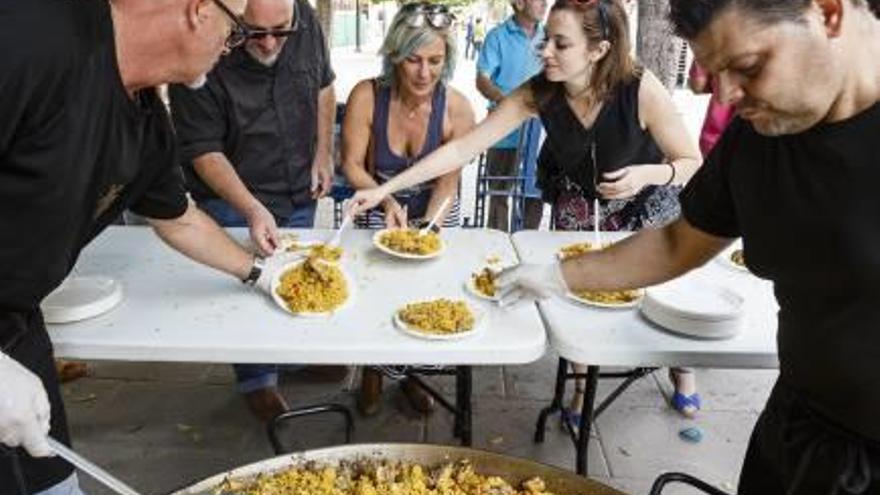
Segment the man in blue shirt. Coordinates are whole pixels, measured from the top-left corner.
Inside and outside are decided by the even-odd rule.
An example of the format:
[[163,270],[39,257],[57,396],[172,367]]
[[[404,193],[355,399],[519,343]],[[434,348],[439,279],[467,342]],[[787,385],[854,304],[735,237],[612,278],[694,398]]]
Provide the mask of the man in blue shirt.
[[[515,13],[504,22],[493,28],[487,35],[478,59],[476,85],[481,94],[489,100],[490,110],[509,93],[542,69],[538,46],[543,41],[544,31],[541,21],[544,17],[547,7],[547,0],[513,0],[511,4]],[[516,130],[490,148],[487,153],[487,175],[492,176],[512,176],[517,174],[517,148],[520,142],[520,133]],[[514,187],[512,181],[490,181],[490,195],[488,227],[509,231],[509,211],[506,194]],[[540,222],[543,205],[538,194],[531,194],[535,197],[526,200],[525,228],[537,228]],[[531,176],[525,192],[534,188],[534,160],[526,157],[525,164],[532,163],[532,171],[525,170],[525,176]]]

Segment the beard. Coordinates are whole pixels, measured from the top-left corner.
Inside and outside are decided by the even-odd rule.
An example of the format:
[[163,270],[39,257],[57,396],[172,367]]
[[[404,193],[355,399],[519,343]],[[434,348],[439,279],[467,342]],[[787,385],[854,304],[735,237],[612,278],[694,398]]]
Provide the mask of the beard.
[[276,62],[280,54],[280,49],[270,55],[266,55],[262,53],[256,48],[248,46],[247,45],[246,50],[251,57],[259,63],[267,67],[272,67]]
[[188,88],[194,90],[199,89],[205,85],[207,81],[206,74],[203,73],[193,80],[185,84]]
[[795,114],[769,110],[763,110],[757,115],[743,116],[747,120],[758,133],[765,136],[772,137],[795,134],[803,132],[817,124],[820,119],[813,118],[812,115],[799,113]]

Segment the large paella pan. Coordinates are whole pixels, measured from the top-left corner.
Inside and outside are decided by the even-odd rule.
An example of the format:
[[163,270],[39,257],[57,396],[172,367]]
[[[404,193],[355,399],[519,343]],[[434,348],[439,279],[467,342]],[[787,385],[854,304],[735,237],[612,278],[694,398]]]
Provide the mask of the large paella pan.
[[463,460],[468,461],[476,473],[485,476],[499,476],[515,487],[538,476],[543,482],[547,491],[557,495],[623,495],[621,492],[568,471],[527,460],[475,449],[453,446],[418,444],[360,444],[333,447],[280,456],[241,467],[212,477],[176,492],[172,495],[200,495],[217,491],[224,486],[229,486],[229,482],[247,482],[259,476],[305,466],[339,466],[343,464],[360,463],[402,462],[419,464],[429,471],[434,468]]

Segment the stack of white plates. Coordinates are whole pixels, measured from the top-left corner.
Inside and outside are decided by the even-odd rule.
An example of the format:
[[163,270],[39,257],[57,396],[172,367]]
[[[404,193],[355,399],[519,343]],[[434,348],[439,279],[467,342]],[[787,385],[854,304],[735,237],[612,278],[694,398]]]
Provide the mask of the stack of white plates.
[[744,298],[730,288],[694,276],[685,276],[647,290],[640,309],[646,318],[671,331],[696,338],[717,339],[731,338],[741,330],[744,314]]

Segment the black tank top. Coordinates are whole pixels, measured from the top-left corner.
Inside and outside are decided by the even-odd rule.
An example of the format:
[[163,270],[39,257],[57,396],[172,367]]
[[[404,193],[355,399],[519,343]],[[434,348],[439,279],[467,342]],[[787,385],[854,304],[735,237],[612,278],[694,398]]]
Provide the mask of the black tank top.
[[[590,155],[590,144],[595,141],[599,183],[602,174],[635,164],[662,163],[663,155],[650,133],[640,127],[638,97],[641,78],[636,76],[631,82],[619,85],[606,100],[592,127],[588,129],[583,126],[568,104],[563,91],[554,91],[539,108],[540,117],[547,134],[539,159],[538,180],[546,201],[553,203],[561,190],[570,182],[579,186],[586,198],[593,199],[596,194],[593,182],[594,164]],[[532,88],[548,85],[543,73],[539,73],[530,82]],[[651,195],[657,187],[652,186],[644,189],[633,200],[638,201]]]

